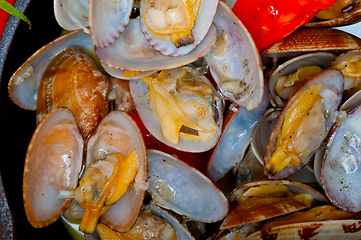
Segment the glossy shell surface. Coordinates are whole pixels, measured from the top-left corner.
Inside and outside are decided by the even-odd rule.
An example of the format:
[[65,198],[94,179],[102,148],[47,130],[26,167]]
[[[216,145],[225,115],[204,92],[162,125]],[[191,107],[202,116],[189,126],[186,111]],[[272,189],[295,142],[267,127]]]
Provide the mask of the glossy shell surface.
[[167,209],[171,210],[192,220],[206,222],[215,222],[221,220],[228,213],[228,203],[222,192],[205,176],[195,169],[190,167],[178,159],[168,154],[154,150],[148,150],[148,156],[149,168],[148,179],[150,186],[148,190],[157,204]]
[[23,181],[23,195],[26,214],[30,223],[35,227],[44,227],[56,221],[64,212],[71,202],[71,199],[63,199],[57,197],[60,190],[73,190],[77,187],[79,175],[82,167],[83,145],[83,139],[79,131],[74,117],[68,109],[64,108],[58,108],[49,113],[38,126],[30,142],[26,156]]

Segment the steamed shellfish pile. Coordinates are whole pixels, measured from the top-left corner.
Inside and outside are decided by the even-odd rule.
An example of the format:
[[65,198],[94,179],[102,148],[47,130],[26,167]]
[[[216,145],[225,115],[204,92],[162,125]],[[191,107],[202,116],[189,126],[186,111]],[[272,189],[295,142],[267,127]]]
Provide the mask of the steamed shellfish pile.
[[[318,29],[326,39],[334,35],[345,45],[303,50],[312,54],[292,53],[296,48],[282,52],[276,45],[259,54],[249,33],[225,3],[216,1],[129,1],[119,2],[54,0],[55,16],[60,25],[71,32],[58,38],[35,53],[15,73],[9,83],[9,95],[13,102],[24,109],[37,111],[37,127],[29,145],[25,160],[23,192],[25,211],[31,225],[37,228],[44,227],[61,218],[88,237],[107,239],[147,239],[151,234],[160,239],[204,239],[253,238],[304,231],[317,224],[313,234],[327,238],[327,232],[343,237],[360,238],[359,225],[360,198],[355,189],[359,181],[359,130],[356,123],[359,116],[358,97],[360,66],[359,51],[351,51],[342,55],[335,51],[361,49],[361,39],[329,29]],[[185,163],[189,156],[201,157],[205,167],[200,171]],[[146,149],[149,135],[142,130],[144,126],[160,147],[156,150]],[[233,178],[229,184],[230,172],[238,168],[239,187],[234,188]],[[278,54],[291,59],[278,67]],[[261,68],[270,58],[273,65],[271,70]],[[285,219],[269,223],[269,219],[288,215]],[[268,83],[263,70],[273,73]],[[229,185],[221,191],[215,184]],[[347,89],[352,96],[345,102]],[[319,187],[319,192],[305,183]],[[311,180],[301,179],[303,175],[310,176]],[[295,35],[308,36],[305,31]],[[134,7],[140,14],[131,13]],[[330,216],[318,215],[326,211]],[[341,231],[343,225],[350,230]],[[256,181],[268,178],[275,180]],[[311,63],[319,63],[315,68]],[[270,105],[279,109],[269,109]]]

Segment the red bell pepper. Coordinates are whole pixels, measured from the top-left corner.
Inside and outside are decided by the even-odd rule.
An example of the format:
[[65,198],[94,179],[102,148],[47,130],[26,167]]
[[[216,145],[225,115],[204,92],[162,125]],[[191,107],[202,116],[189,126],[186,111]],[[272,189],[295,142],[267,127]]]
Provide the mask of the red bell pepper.
[[[1,36],[6,23],[9,16],[9,13],[8,13],[2,9],[0,7],[0,38],[1,40]],[[15,1],[16,0],[5,0],[12,5],[14,5]]]
[[287,36],[301,26],[308,22],[321,10],[326,9],[332,5],[337,0],[238,0],[235,4],[232,10],[235,14],[242,22],[250,33],[254,40],[259,51],[263,50]]

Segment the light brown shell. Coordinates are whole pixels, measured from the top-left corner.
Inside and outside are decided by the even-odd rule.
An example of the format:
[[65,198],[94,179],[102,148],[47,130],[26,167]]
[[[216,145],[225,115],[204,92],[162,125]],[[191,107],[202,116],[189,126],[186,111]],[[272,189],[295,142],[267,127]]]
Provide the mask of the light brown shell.
[[45,72],[39,87],[37,106],[37,120],[40,121],[44,115],[52,109],[58,107],[67,107],[74,115],[82,135],[86,138],[92,133],[102,118],[106,116],[109,111],[109,102],[108,98],[111,88],[111,82],[108,77],[101,72],[94,61],[85,51],[78,48],[70,48],[57,55],[49,65]]
[[335,29],[323,28],[309,28],[307,29],[297,30],[288,36],[272,46],[263,51],[262,55],[266,56],[270,56],[274,54],[282,54],[300,52],[329,51],[360,49],[361,47],[361,39],[353,35],[340,30]]

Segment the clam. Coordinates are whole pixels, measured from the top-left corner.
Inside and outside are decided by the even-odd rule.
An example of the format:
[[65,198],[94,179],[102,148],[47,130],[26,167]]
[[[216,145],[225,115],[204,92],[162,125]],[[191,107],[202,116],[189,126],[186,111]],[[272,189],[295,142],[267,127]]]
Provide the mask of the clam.
[[111,87],[111,82],[107,76],[100,70],[93,59],[83,49],[76,47],[71,47],[61,52],[54,57],[45,71],[39,86],[37,97],[37,102],[36,117],[38,122],[52,109],[58,107],[66,107],[73,113],[81,132],[85,139],[94,131],[101,119],[105,117],[109,110],[109,102],[108,97]]
[[83,139],[80,133],[74,117],[68,109],[64,108],[56,108],[46,115],[44,119],[40,123],[34,133],[30,142],[26,156],[24,169],[23,186],[23,194],[25,211],[29,222],[36,228],[44,227],[56,221],[63,213],[71,203],[71,199],[61,198],[57,197],[60,190],[73,190],[77,187],[79,174],[82,168],[83,146]]
[[218,89],[224,97],[241,107],[247,110],[254,110],[260,105],[263,97],[264,79],[263,81],[262,64],[257,49],[253,40],[249,33],[242,23],[233,13],[229,7],[221,1],[218,6],[216,14],[213,20],[218,30],[218,40],[214,46],[204,57],[205,62],[209,67],[210,72],[217,85]]
[[187,54],[193,50],[205,37],[212,24],[212,20],[215,14],[218,4],[218,0],[210,0],[206,1],[198,0],[187,3],[188,2],[182,0],[172,1],[161,1],[157,0],[153,1],[145,0],[140,1],[140,22],[143,34],[147,40],[156,50],[165,55],[170,56],[181,56]]
[[[136,125],[128,115],[119,111],[112,111],[101,122],[96,131],[88,140],[84,152],[84,141],[81,135],[74,117],[67,108],[55,108],[40,122],[30,142],[25,163],[23,190],[25,207],[29,222],[35,227],[44,227],[57,220],[70,205],[74,198],[84,210],[79,230],[90,234],[94,229],[99,217],[112,228],[121,231],[127,231],[134,223],[142,205],[145,191],[147,187],[146,180],[146,163],[145,148],[141,134]],[[81,172],[83,165],[83,153],[86,153],[85,160],[86,160],[85,171]],[[128,164],[135,164],[135,169]]]
[[361,221],[357,219],[355,220],[343,220],[325,221],[307,222],[295,224],[290,224],[278,226],[268,229],[261,230],[247,236],[246,240],[260,239],[264,239],[268,237],[272,236],[272,239],[310,239],[313,237],[323,240],[332,239],[359,239],[361,235],[360,230]]
[[345,78],[344,94],[346,99],[353,94],[361,89],[361,82],[360,84],[361,76],[361,51],[359,50],[352,50],[354,51],[349,51],[340,55],[332,62],[331,67],[338,69],[342,72]]
[[222,192],[204,175],[175,157],[165,153],[155,150],[148,150],[148,155],[149,171],[148,175],[149,187],[148,191],[152,196],[153,201],[158,205],[162,207],[173,211],[185,217],[187,221],[192,220],[210,223],[222,220],[228,211],[228,202]]
[[100,47],[104,47],[108,46],[116,40],[117,38],[124,30],[129,21],[131,12],[133,8],[133,0],[119,1],[112,1],[104,0],[102,1],[90,0],[88,8],[89,18],[89,23],[90,31],[93,41],[95,45]]
[[349,25],[354,24],[361,21],[361,5],[359,1],[355,0],[338,0],[333,4],[328,9],[322,10],[317,14],[316,13],[315,19],[310,22],[305,24],[305,26],[310,27],[333,27]]
[[215,182],[220,179],[233,168],[234,168],[241,162],[250,142],[252,131],[265,112],[269,105],[269,95],[267,90],[264,90],[263,100],[256,110],[248,111],[232,105],[225,115],[221,138],[212,152],[207,168],[207,174],[211,180]]
[[57,21],[60,26],[65,29],[70,31],[75,30],[81,29],[85,31],[83,32],[89,33],[88,4],[88,0],[75,0],[77,1],[69,0],[54,0],[54,14]]
[[337,208],[332,205],[322,205],[313,208],[307,211],[293,213],[283,218],[272,220],[264,225],[262,229],[248,236],[247,239],[257,239],[271,236],[276,239],[280,239],[289,238],[296,239],[311,238],[317,236],[317,239],[329,239],[330,237],[344,239],[355,239],[360,236],[360,233],[355,234],[358,230],[354,231],[350,229],[354,229],[360,221],[360,219],[354,219],[358,217],[358,213],[350,213]]
[[319,51],[345,51],[357,49],[361,49],[361,39],[349,33],[340,30],[327,28],[307,28],[303,29],[297,30],[272,46],[264,50],[262,53],[263,56],[288,55],[292,53],[295,54]]
[[327,199],[320,193],[307,185],[292,181],[284,180],[259,180],[261,181],[250,182],[239,186],[233,190],[229,197],[231,203],[235,206],[225,218],[220,227],[221,230],[244,225],[261,221],[304,209],[308,208],[315,204],[326,203]]
[[337,118],[342,96],[343,88],[343,75],[339,70],[333,69],[328,69],[317,75],[305,83],[293,96],[286,105],[278,119],[268,142],[264,160],[265,170],[265,174],[270,178],[285,178],[298,170],[307,164],[310,158],[321,144],[328,132],[332,124]]
[[104,159],[110,155],[115,153],[119,153],[125,156],[129,156],[134,149],[137,156],[137,163],[138,169],[134,178],[134,179],[125,192],[100,218],[108,226],[115,230],[123,232],[128,230],[133,225],[142,206],[145,192],[148,186],[146,182],[147,174],[147,168],[145,146],[142,136],[135,122],[126,114],[116,110],[109,113],[99,124],[96,131],[88,140],[87,149],[87,158],[88,166],[92,161],[96,161],[99,159]]
[[125,238],[134,239],[148,239],[152,238],[155,239],[170,240],[183,239],[194,240],[194,238],[186,227],[178,221],[178,219],[164,209],[154,204],[150,204],[142,209],[136,222],[133,226],[128,232],[124,233],[117,232],[113,230],[105,225],[101,223],[98,224],[97,229],[101,239],[117,239],[117,238],[121,239]]
[[271,96],[271,102],[274,107],[284,107],[287,102],[291,97],[304,83],[312,77],[320,72],[329,68],[332,61],[337,57],[334,54],[325,52],[317,52],[315,53],[306,54],[296,57],[295,57],[277,67],[277,68],[272,74],[269,80],[269,85]]
[[197,60],[202,57],[211,49],[215,42],[217,37],[217,33],[216,28],[212,25],[203,40],[193,51],[186,55],[178,57],[173,57],[164,55],[153,48],[145,38],[141,31],[139,17],[130,21],[124,31],[112,44],[105,48],[95,47],[95,53],[104,66],[105,65],[111,68],[130,71],[137,71],[144,72],[155,71],[174,68],[188,64]]
[[339,120],[332,129],[327,145],[328,149],[326,150],[322,165],[320,179],[326,194],[332,203],[342,209],[351,212],[359,212],[361,209],[360,200],[361,196],[357,188],[360,178],[359,176],[360,156],[359,152],[360,148],[360,131],[358,122],[361,115],[360,106],[346,114],[343,114]]
[[203,152],[208,150],[214,146],[217,142],[221,133],[222,123],[222,103],[220,99],[215,96],[211,88],[209,87],[207,78],[191,67],[182,67],[157,73],[139,80],[130,82],[130,88],[139,116],[150,133],[160,141],[167,145],[179,150],[193,152]]
[[23,63],[10,79],[8,89],[10,98],[15,104],[24,109],[31,110],[35,110],[37,102],[37,95],[40,82],[46,69],[54,57],[63,50],[69,47],[77,47],[85,49],[91,56],[94,48],[94,45],[89,35],[81,31],[74,31],[58,38],[41,48],[30,57],[27,61]]

